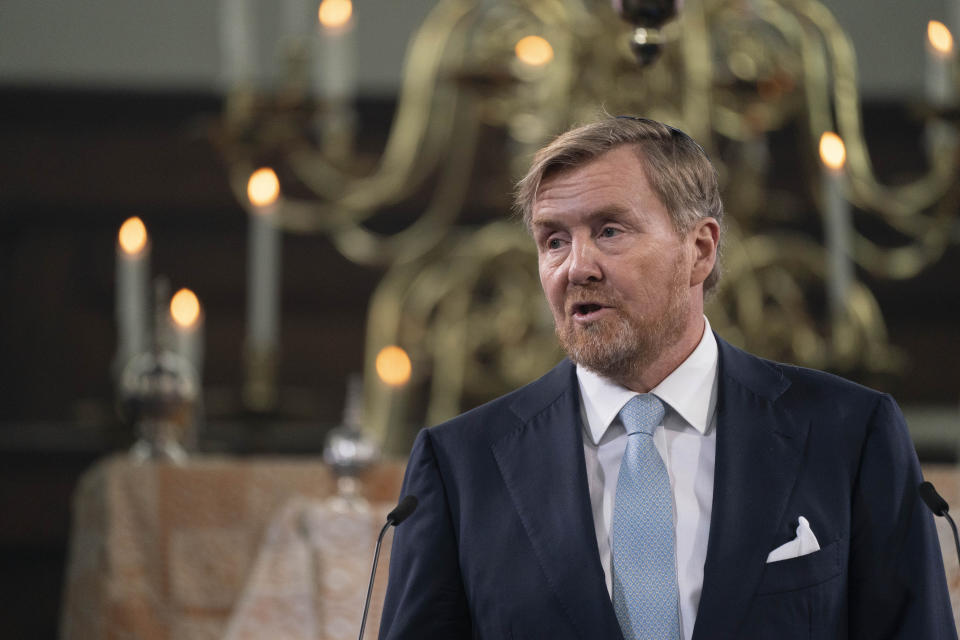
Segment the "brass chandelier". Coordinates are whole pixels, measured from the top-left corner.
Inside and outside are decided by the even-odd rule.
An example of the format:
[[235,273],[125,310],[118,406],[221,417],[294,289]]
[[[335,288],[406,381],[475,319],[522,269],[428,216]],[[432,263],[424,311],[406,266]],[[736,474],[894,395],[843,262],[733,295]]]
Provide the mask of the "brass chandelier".
[[[237,81],[228,94],[221,142],[235,196],[254,216],[263,210],[247,192],[251,174],[266,164],[275,170],[283,189],[269,222],[284,232],[322,234],[350,261],[386,271],[369,304],[365,359],[366,428],[390,449],[406,451],[411,425],[433,424],[536,377],[558,359],[551,318],[541,298],[533,244],[505,209],[512,180],[522,174],[531,153],[569,125],[594,119],[602,113],[644,115],[682,128],[702,144],[719,169],[728,217],[723,254],[724,278],[707,311],[714,329],[733,342],[768,357],[841,372],[897,370],[902,358],[888,343],[881,309],[857,273],[880,279],[910,279],[938,260],[953,240],[960,195],[953,97],[952,48],[930,63],[943,66],[926,100],[926,164],[905,184],[884,185],[875,174],[863,131],[853,46],[830,12],[816,0],[689,0],[678,12],[673,2],[562,0],[440,0],[410,42],[394,118],[381,152],[374,159],[354,147],[356,121],[349,96],[313,91],[309,66],[317,33],[306,31],[282,42],[283,69],[273,91],[263,92]],[[785,194],[771,187],[771,135],[791,131],[806,193]],[[276,353],[248,342],[248,401],[262,408],[276,401]],[[409,355],[412,376],[391,386],[376,374],[378,353],[397,344]],[[503,216],[480,221],[464,215],[478,192]],[[839,165],[818,155],[824,133],[839,139]],[[417,212],[383,223],[383,213],[405,205]],[[882,245],[865,226],[899,240]]]

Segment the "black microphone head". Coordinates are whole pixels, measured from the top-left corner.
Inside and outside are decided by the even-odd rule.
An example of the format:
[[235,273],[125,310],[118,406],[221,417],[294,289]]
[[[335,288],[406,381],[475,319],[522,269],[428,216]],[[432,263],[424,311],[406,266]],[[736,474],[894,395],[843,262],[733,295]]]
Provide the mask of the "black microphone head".
[[930,482],[925,481],[920,484],[918,491],[921,497],[933,513],[938,516],[944,516],[949,510],[948,504],[936,490]]
[[395,526],[399,525],[403,521],[409,517],[415,510],[418,504],[417,498],[412,495],[406,495],[399,503],[396,508],[387,515],[387,522]]

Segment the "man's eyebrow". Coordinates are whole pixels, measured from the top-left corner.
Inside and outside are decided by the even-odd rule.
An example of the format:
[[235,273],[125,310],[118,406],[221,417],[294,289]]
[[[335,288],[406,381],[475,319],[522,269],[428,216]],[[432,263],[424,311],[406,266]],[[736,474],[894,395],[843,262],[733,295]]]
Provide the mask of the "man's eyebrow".
[[[589,223],[594,223],[600,220],[619,217],[629,212],[628,208],[616,204],[613,204],[593,210],[583,215]],[[551,228],[565,225],[560,221],[554,216],[546,215],[538,216],[535,213],[530,222],[531,228]]]

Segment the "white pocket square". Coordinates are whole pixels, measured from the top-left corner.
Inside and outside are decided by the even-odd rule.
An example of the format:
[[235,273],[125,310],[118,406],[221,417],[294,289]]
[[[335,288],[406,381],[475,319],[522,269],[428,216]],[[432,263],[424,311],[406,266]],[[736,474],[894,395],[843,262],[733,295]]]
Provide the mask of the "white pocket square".
[[778,547],[769,553],[767,560],[768,563],[799,557],[813,553],[820,550],[820,546],[815,536],[810,527],[808,520],[801,515],[798,519],[798,526],[796,530],[796,538]]

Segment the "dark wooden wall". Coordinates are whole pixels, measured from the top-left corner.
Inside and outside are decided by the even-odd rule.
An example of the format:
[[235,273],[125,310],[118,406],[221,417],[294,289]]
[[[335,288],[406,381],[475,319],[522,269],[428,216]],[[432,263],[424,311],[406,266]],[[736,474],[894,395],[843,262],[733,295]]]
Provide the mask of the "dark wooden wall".
[[[66,91],[9,86],[0,90],[0,348],[4,365],[0,371],[0,556],[0,600],[42,604],[9,624],[8,637],[54,637],[69,519],[69,498],[79,473],[101,454],[128,446],[130,438],[114,414],[109,371],[115,340],[113,313],[114,236],[122,220],[134,214],[144,218],[153,237],[153,272],[168,276],[173,287],[190,286],[206,307],[206,385],[210,392],[208,449],[237,452],[318,453],[325,429],[340,419],[347,374],[361,369],[367,301],[382,273],[346,262],[322,236],[287,236],[284,241],[282,382],[296,400],[290,414],[265,418],[239,410],[245,294],[246,225],[244,215],[227,190],[224,164],[209,136],[223,104],[209,95]],[[960,394],[960,276],[960,251],[954,245],[940,263],[908,282],[870,282],[885,313],[892,341],[911,358],[903,374],[876,380],[903,403],[955,404]],[[865,107],[868,138],[881,175],[894,181],[920,163],[919,126],[907,105],[878,104]],[[393,104],[369,99],[360,103],[361,144],[376,149],[389,127]],[[793,154],[789,146],[773,153]],[[777,177],[786,184],[797,177]]]

